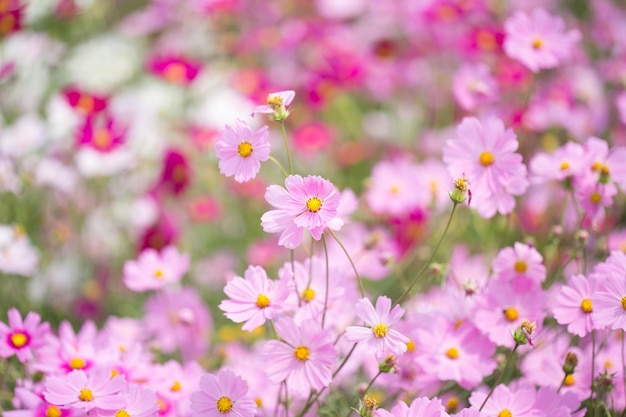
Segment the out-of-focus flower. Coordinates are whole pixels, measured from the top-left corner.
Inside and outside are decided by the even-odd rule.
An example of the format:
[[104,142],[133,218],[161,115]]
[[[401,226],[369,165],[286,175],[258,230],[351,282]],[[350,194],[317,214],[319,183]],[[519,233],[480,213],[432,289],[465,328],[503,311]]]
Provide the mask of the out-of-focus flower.
[[506,34],[504,42],[504,49],[508,56],[518,60],[534,72],[548,68],[554,68],[569,58],[575,45],[580,38],[580,33],[576,30],[565,31],[564,21],[561,17],[549,15],[544,9],[535,9],[529,14],[522,11],[518,11],[504,23]]
[[124,264],[124,271],[123,282],[131,290],[136,291],[155,290],[161,288],[165,285],[172,283],[179,282],[187,271],[189,267],[190,258],[188,254],[181,254],[174,246],[167,246],[159,252],[151,248],[144,249],[137,259],[128,261]]
[[426,397],[421,397],[413,400],[409,406],[403,400],[397,403],[390,412],[383,409],[379,409],[374,412],[374,417],[448,417],[448,416],[440,398],[434,398],[430,399]]
[[417,165],[409,161],[402,160],[400,161],[387,161],[379,162],[374,166],[365,196],[367,202],[371,210],[377,214],[386,214],[394,216],[402,216],[407,214],[419,207],[427,207],[430,202],[430,191],[426,184],[420,187],[423,178]]
[[181,150],[172,148],[166,150],[163,157],[162,168],[160,178],[155,187],[156,192],[163,191],[178,195],[184,192],[191,182],[192,174],[190,163],[187,156]]
[[300,124],[293,133],[294,152],[295,152],[304,157],[314,155],[328,148],[334,140],[335,135],[332,129],[325,124],[317,121]]
[[216,155],[219,160],[219,166],[220,172],[228,177],[233,176],[236,182],[245,182],[255,178],[260,169],[260,163],[266,161],[269,157],[271,146],[269,140],[269,134],[267,125],[260,128],[255,132],[250,129],[246,123],[238,119],[234,126],[226,125],[223,136],[216,144]]
[[32,360],[36,351],[47,344],[46,337],[50,331],[48,323],[40,323],[40,315],[34,312],[29,312],[23,321],[18,309],[12,308],[7,312],[8,320],[8,326],[4,323],[0,321],[0,357],[7,358],[15,354],[20,362],[27,362]]
[[99,152],[107,153],[113,151],[124,143],[125,139],[125,130],[120,126],[119,122],[110,115],[106,114],[102,116],[95,116],[86,118],[83,126],[79,129],[77,137],[77,142],[79,146],[87,146]]
[[39,258],[39,252],[31,243],[22,226],[16,225],[0,225],[0,271],[10,274],[16,274],[26,276],[31,276],[35,271]]
[[459,104],[464,110],[471,111],[483,104],[493,101],[497,95],[497,90],[496,81],[487,65],[482,64],[465,64],[455,73],[453,81],[453,93],[455,98]]
[[100,112],[106,109],[107,105],[107,98],[103,96],[89,93],[75,87],[69,87],[62,92],[67,102],[71,107],[84,116],[91,116],[92,114]]
[[167,81],[174,83],[186,85],[192,83],[199,73],[202,67],[200,63],[185,57],[173,56],[155,56],[150,59],[147,65],[149,71],[155,75]]
[[156,416],[159,410],[157,403],[157,398],[154,392],[139,385],[131,384],[127,386],[126,391],[122,391],[119,399],[120,403],[116,404],[116,408],[109,410],[98,410],[98,417],[120,417],[124,416],[135,417],[152,417]]
[[247,398],[248,386],[246,382],[240,377],[230,370],[225,369],[220,371],[217,375],[211,374],[206,374],[201,378],[199,386],[200,390],[195,392],[191,396],[191,408],[193,417],[254,417],[258,407],[252,399]]

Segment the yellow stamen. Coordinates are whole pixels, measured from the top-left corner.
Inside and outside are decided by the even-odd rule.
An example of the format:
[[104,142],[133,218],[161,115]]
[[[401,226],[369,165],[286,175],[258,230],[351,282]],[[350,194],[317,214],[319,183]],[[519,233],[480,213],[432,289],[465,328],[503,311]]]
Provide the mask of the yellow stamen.
[[542,40],[538,38],[537,38],[533,41],[532,45],[533,49],[537,50],[541,48],[543,44]]
[[157,269],[154,274],[155,278],[159,279],[163,278],[163,274],[164,275],[162,270],[161,269]]
[[280,109],[283,105],[283,100],[280,96],[276,95],[272,96],[268,96],[267,101],[268,105],[273,109],[276,110]]
[[182,82],[187,80],[187,70],[185,66],[180,63],[172,63],[167,66],[163,72],[163,77],[168,81],[178,83]]
[[497,41],[494,35],[490,31],[480,30],[476,35],[476,42],[479,48],[481,49],[490,51],[495,49],[497,46]]
[[61,412],[59,408],[55,406],[51,405],[49,406],[48,406],[45,413],[45,417],[59,417],[61,416]]
[[302,298],[305,302],[309,302],[314,299],[315,295],[315,292],[311,287],[307,288],[302,292]]
[[322,207],[322,201],[317,197],[313,197],[306,201],[306,207],[309,211],[314,213],[319,211]]
[[263,403],[262,399],[258,397],[254,399],[254,401],[259,408],[262,407]]
[[503,409],[498,413],[497,417],[513,417],[512,412],[508,409]]
[[170,391],[175,392],[179,391],[183,388],[182,387],[179,381],[174,381],[174,382],[170,388]]
[[231,411],[232,409],[233,403],[231,399],[227,397],[223,396],[217,400],[217,408],[220,413],[227,413]]
[[625,296],[621,298],[621,303],[624,310],[626,310],[626,296]]
[[479,160],[480,164],[486,167],[492,165],[495,161],[494,157],[492,153],[488,151],[487,151],[480,153]]
[[294,354],[296,358],[300,361],[304,362],[304,361],[308,360],[310,353],[309,349],[307,347],[300,345],[302,346],[298,346],[294,351]]
[[98,129],[93,136],[93,143],[97,149],[104,150],[111,146],[113,141],[112,137],[110,133],[107,129]]
[[252,146],[249,142],[243,141],[245,142],[241,142],[238,146],[238,154],[242,157],[246,158],[250,156],[252,154],[253,150]]
[[415,344],[413,340],[409,340],[406,344],[407,348],[407,352],[413,352],[415,349]]
[[563,161],[560,166],[560,168],[562,171],[566,170],[570,168],[570,164],[566,161]]
[[519,315],[517,309],[513,307],[510,307],[503,310],[503,313],[505,317],[509,322],[513,322],[517,320]]
[[95,105],[94,100],[93,98],[87,95],[81,95],[76,105],[76,107],[82,111],[83,113],[87,114],[91,113],[94,109]]
[[399,187],[395,185],[390,188],[390,193],[393,195],[397,195],[399,192]]
[[593,311],[592,306],[592,302],[590,299],[586,298],[582,300],[581,305],[581,310],[585,313],[590,313]]
[[372,328],[373,333],[376,338],[382,338],[386,336],[387,334],[387,327],[384,323],[379,323]]
[[81,388],[79,395],[79,400],[84,402],[88,402],[93,400],[93,394],[91,390],[86,388],[82,389]]
[[455,413],[458,409],[460,402],[458,398],[459,397],[454,396],[450,397],[446,403],[445,407],[447,412],[450,413]]
[[590,199],[592,203],[596,204],[600,203],[601,199],[602,199],[601,195],[597,192],[593,192],[590,196]]
[[270,299],[264,294],[259,294],[257,298],[256,303],[257,307],[263,309],[269,306],[270,304]]
[[11,343],[15,348],[19,348],[23,347],[28,343],[28,339],[27,335],[22,332],[16,332],[11,335],[10,338]]
[[121,409],[117,411],[116,410],[115,417],[130,417],[130,415],[126,410],[122,409]]
[[564,381],[564,385],[566,386],[570,386],[574,385],[575,381],[575,380],[572,374],[568,374],[565,378]]
[[459,354],[458,348],[452,347],[446,351],[446,356],[451,359],[455,360],[458,358]]
[[517,273],[523,273],[527,271],[527,266],[526,262],[522,260],[517,260],[514,266],[514,268]]
[[115,377],[115,376],[119,375],[119,371],[116,369],[112,369],[111,372],[111,378]]
[[84,369],[86,367],[86,363],[84,359],[77,357],[71,359],[69,363],[69,367],[74,370],[80,369]]

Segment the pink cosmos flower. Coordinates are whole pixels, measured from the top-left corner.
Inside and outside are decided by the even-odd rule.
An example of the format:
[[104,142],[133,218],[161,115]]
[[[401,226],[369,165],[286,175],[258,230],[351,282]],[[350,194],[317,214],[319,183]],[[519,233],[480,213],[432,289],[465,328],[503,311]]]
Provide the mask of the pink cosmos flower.
[[159,180],[154,187],[154,192],[158,193],[163,192],[178,195],[185,191],[191,182],[192,172],[189,159],[182,150],[174,148],[169,148],[164,151],[162,162],[162,168]]
[[493,261],[493,271],[496,276],[508,281],[516,279],[529,280],[537,284],[542,283],[546,277],[546,269],[543,263],[543,256],[533,247],[524,243],[516,242],[513,247],[504,248],[500,250]]
[[458,103],[464,110],[471,111],[483,104],[494,100],[497,96],[497,88],[496,81],[491,72],[488,66],[482,63],[476,64],[465,64],[455,73],[453,81],[453,93],[455,98]]
[[566,144],[558,148],[551,154],[540,152],[531,159],[530,164],[530,170],[533,175],[532,178],[533,182],[539,183],[545,181],[553,180],[562,181],[580,174],[584,170],[587,160],[584,148],[580,144],[573,142],[567,142]]
[[199,384],[200,391],[196,391],[191,396],[191,403],[192,417],[254,417],[257,407],[254,401],[246,397],[248,390],[248,385],[243,379],[230,370],[225,369],[220,371],[217,375],[211,374],[207,374],[202,377]]
[[581,337],[586,336],[594,327],[594,319],[595,315],[594,311],[593,300],[597,290],[597,279],[593,275],[588,278],[582,275],[576,275],[569,279],[568,284],[563,286],[560,291],[555,300],[555,306],[553,307],[554,317],[560,325],[567,325],[568,332]]
[[[63,409],[51,404],[44,400],[38,390],[38,386],[28,388],[22,387],[16,387],[13,401],[13,405],[20,409],[3,411],[3,417],[50,417],[54,416],[59,417],[78,417],[75,409]],[[19,406],[16,405],[19,401]]]
[[128,385],[126,390],[122,392],[119,402],[113,410],[97,410],[98,417],[119,417],[123,416],[134,417],[157,417],[159,409],[157,402],[157,397],[152,390],[142,388],[140,385]]
[[288,116],[290,112],[287,108],[292,102],[295,97],[295,91],[291,90],[283,91],[267,94],[267,104],[256,106],[251,115],[260,114],[266,114],[271,119],[277,121],[283,121]]
[[289,393],[299,398],[306,398],[312,390],[318,391],[327,386],[332,380],[331,370],[337,357],[337,351],[333,345],[333,341],[328,331],[320,329],[318,324],[313,321],[305,321],[299,328],[293,320],[287,318],[277,321],[275,326],[279,337],[284,341],[271,340],[265,343],[261,351],[261,357],[265,364],[265,370],[270,380],[276,384],[286,381]]
[[417,165],[409,161],[401,160],[399,161],[385,161],[377,163],[372,170],[371,176],[365,196],[370,209],[377,214],[385,214],[395,216],[402,216],[407,214],[418,207],[427,207],[430,201],[430,197],[425,183],[423,187],[418,186],[422,183],[422,176]]
[[129,260],[124,265],[124,273],[123,280],[125,285],[131,290],[136,291],[156,290],[168,284],[180,281],[189,268],[189,264],[190,258],[188,254],[181,254],[174,246],[167,246],[159,252],[154,249],[149,248],[142,251],[137,260]]
[[264,198],[277,210],[270,210],[261,217],[261,224],[265,232],[272,233],[282,232],[278,244],[289,249],[295,249],[302,243],[304,229],[309,230],[314,239],[320,240],[325,227],[335,230],[339,230],[343,224],[342,220],[336,217],[340,199],[340,195],[337,189],[330,181],[318,176],[308,176],[303,178],[299,175],[289,175],[285,181],[286,189],[277,185],[272,185],[267,188]]
[[443,149],[443,159],[452,177],[459,178],[464,175],[470,180],[474,205],[480,215],[486,218],[491,218],[497,211],[501,214],[509,214],[515,206],[514,196],[523,194],[528,186],[526,166],[522,163],[522,156],[514,151],[518,148],[518,143],[515,133],[510,129],[505,129],[503,122],[499,118],[491,117],[482,122],[476,118],[466,116],[457,127],[457,139],[447,141]]
[[86,412],[93,410],[116,410],[124,397],[119,393],[126,385],[125,379],[120,375],[111,378],[111,371],[106,368],[97,368],[89,372],[76,370],[62,376],[53,376],[46,378],[43,394],[44,398],[50,403],[65,408],[69,407],[80,409]]
[[86,116],[103,111],[107,105],[107,98],[103,96],[88,93],[76,87],[68,87],[62,92],[66,100],[71,107]]
[[15,354],[20,362],[27,362],[33,360],[33,353],[40,349],[46,345],[46,336],[50,333],[49,324],[46,322],[40,324],[41,319],[39,314],[30,311],[23,322],[21,315],[17,309],[12,308],[7,312],[8,320],[8,326],[4,323],[0,321],[0,357],[7,358]]
[[[600,289],[595,294],[593,298],[593,309],[595,313],[594,321],[597,328],[608,327],[612,329],[621,329],[626,330],[626,281],[622,275],[616,274],[605,275],[599,285]],[[598,273],[598,277],[602,276]]]
[[442,404],[441,399],[437,398],[430,399],[426,397],[421,397],[413,400],[409,407],[403,400],[397,403],[390,412],[383,409],[379,409],[374,412],[374,417],[446,417],[450,416],[445,411],[444,407]]
[[436,316],[429,326],[419,331],[416,343],[418,347],[417,362],[426,372],[434,374],[442,381],[453,380],[466,389],[470,389],[479,385],[485,377],[491,374],[497,366],[493,356],[495,352],[495,345],[482,335],[474,325],[466,321],[459,325],[449,321],[442,316]]
[[345,334],[347,339],[352,342],[363,342],[371,350],[375,352],[377,357],[381,358],[390,352],[395,355],[399,355],[406,352],[409,338],[391,328],[397,322],[398,322],[404,313],[404,310],[397,304],[392,310],[391,305],[391,299],[385,296],[381,296],[377,299],[375,309],[369,299],[363,298],[356,303],[355,310],[358,318],[365,322],[366,326],[350,326],[346,328]]
[[535,9],[529,14],[525,12],[519,11],[505,21],[504,25],[506,34],[504,42],[504,50],[508,56],[521,62],[533,72],[548,68],[554,68],[569,58],[575,45],[580,38],[580,33],[576,30],[565,31],[564,22],[561,17],[549,15],[544,9]]
[[[482,410],[482,413],[490,417],[506,416],[523,417],[541,417],[546,415],[534,408],[536,393],[534,388],[529,386],[524,386],[512,391],[507,385],[500,384],[495,389]],[[472,406],[479,408],[487,396],[486,392],[476,391],[470,395],[469,401]]]
[[219,160],[219,168],[221,173],[228,177],[233,176],[236,182],[246,182],[256,177],[260,169],[261,163],[265,161],[269,158],[271,146],[269,140],[268,125],[263,126],[253,133],[246,123],[241,120],[237,120],[235,126],[226,125],[222,137],[216,144],[216,155]]
[[266,272],[262,267],[250,265],[246,270],[244,274],[245,279],[238,276],[233,277],[225,286],[224,291],[229,298],[220,303],[219,308],[224,312],[226,317],[237,323],[245,322],[241,329],[251,331],[272,319],[283,310],[285,302],[289,295],[289,281],[283,279],[275,281],[269,279]]
[[586,218],[593,222],[604,217],[606,208],[611,207],[613,203],[613,197],[617,195],[618,191],[617,187],[614,183],[602,184],[597,182],[589,176],[588,176],[575,184],[575,194],[584,213]]
[[613,183],[617,184],[622,190],[626,190],[626,165],[622,162],[626,160],[626,147],[622,146],[615,146],[610,149],[608,144],[605,140],[594,137],[589,137],[584,144],[584,150],[587,156],[586,160],[589,165],[588,167],[596,180],[602,184]]
[[202,67],[200,63],[184,57],[174,56],[153,56],[147,64],[148,70],[155,75],[169,82],[185,85],[190,84],[198,75]]

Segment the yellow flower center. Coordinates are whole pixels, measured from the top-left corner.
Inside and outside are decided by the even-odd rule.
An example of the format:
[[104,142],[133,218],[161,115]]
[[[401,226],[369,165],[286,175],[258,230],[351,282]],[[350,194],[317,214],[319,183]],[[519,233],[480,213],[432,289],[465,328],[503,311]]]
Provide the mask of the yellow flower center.
[[480,153],[479,160],[480,164],[486,167],[492,165],[495,161],[494,157],[492,153],[488,151],[487,151]]
[[227,413],[231,411],[232,409],[233,403],[231,399],[227,397],[223,396],[217,400],[217,408],[220,413]]
[[455,360],[458,358],[459,354],[458,348],[452,347],[446,351],[446,356],[451,359]]
[[590,313],[593,311],[592,306],[592,302],[590,299],[586,298],[582,300],[581,305],[581,310],[585,313]]
[[415,349],[415,344],[413,340],[409,340],[406,344],[407,348],[407,352],[413,352]]
[[294,354],[296,358],[300,361],[304,362],[304,361],[308,360],[310,353],[309,349],[307,347],[300,345],[302,346],[298,346],[294,351]]
[[45,413],[45,417],[59,417],[61,416],[61,412],[59,408],[55,406],[51,405],[49,406],[48,406]]
[[28,337],[25,333],[21,332],[15,332],[17,333],[13,333],[10,337],[11,344],[16,348],[21,348],[25,346],[28,342]]
[[181,391],[182,387],[179,381],[174,381],[174,382],[170,388],[170,391],[175,392]]
[[93,143],[96,148],[102,150],[106,149],[111,146],[113,141],[112,137],[110,133],[107,129],[98,129],[93,136]]
[[302,297],[305,302],[309,302],[314,299],[315,295],[315,292],[311,287],[307,288],[302,292]]
[[514,268],[517,273],[523,273],[527,271],[527,266],[526,262],[522,260],[517,260],[514,266]]
[[505,317],[509,322],[513,322],[517,320],[519,316],[517,309],[513,307],[509,307],[509,308],[504,309],[503,313]]
[[322,201],[317,197],[313,197],[306,201],[306,206],[309,211],[314,213],[319,211],[322,207]]
[[372,328],[373,333],[376,338],[382,338],[386,336],[387,334],[387,327],[384,323],[379,323]]
[[562,171],[566,170],[570,168],[570,164],[566,161],[562,161],[560,167],[560,168]]
[[251,144],[248,142],[244,141],[238,145],[238,152],[240,156],[245,158],[249,157],[252,153],[253,149]]
[[69,367],[74,370],[83,369],[86,367],[86,363],[84,359],[77,357],[71,359],[69,363]]
[[258,397],[254,399],[254,401],[259,408],[262,407],[263,403],[262,399]]
[[280,109],[283,105],[283,100],[280,96],[276,95],[272,96],[268,96],[267,101],[268,105],[273,109],[276,110]]
[[513,417],[513,416],[510,410],[508,409],[503,409],[498,413],[497,417]]
[[565,378],[564,381],[564,385],[566,386],[570,386],[574,385],[575,381],[575,380],[572,374],[568,374]]
[[458,409],[460,402],[458,398],[459,397],[453,396],[448,399],[445,406],[447,412],[450,413],[455,413]]
[[621,303],[624,310],[626,310],[626,296],[625,296],[621,298]]
[[161,269],[157,269],[154,274],[155,278],[159,279],[163,278],[164,273],[163,272]]
[[259,294],[257,298],[256,303],[257,307],[263,309],[269,306],[270,304],[270,299],[264,294]]
[[390,193],[393,195],[397,195],[399,192],[400,191],[398,186],[395,185],[390,188]]
[[590,199],[592,203],[596,204],[600,203],[601,199],[601,195],[597,192],[594,192],[590,195]]
[[93,98],[87,95],[81,95],[76,105],[76,107],[86,114],[87,114],[91,113],[94,109],[95,105]]
[[604,365],[607,370],[613,367],[613,365],[611,361],[610,360],[606,360]]
[[537,50],[541,48],[543,44],[542,40],[538,38],[537,37],[534,41],[533,39],[532,47]]
[[115,414],[115,417],[130,417],[130,415],[126,410],[122,409],[118,410],[117,410]]
[[88,402],[93,400],[94,397],[92,392],[90,389],[84,388],[80,390],[79,396],[79,400],[84,402]]
[[163,72],[163,76],[166,80],[171,82],[178,83],[185,81],[187,78],[187,70],[184,64],[174,62],[170,64],[165,68]]

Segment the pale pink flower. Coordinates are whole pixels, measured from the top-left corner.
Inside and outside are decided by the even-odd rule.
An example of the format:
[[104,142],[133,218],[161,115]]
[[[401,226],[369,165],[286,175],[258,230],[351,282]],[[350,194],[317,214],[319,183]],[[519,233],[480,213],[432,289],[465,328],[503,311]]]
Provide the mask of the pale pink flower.
[[228,177],[233,176],[236,182],[246,182],[256,177],[260,169],[261,163],[268,160],[270,154],[271,146],[269,139],[268,125],[266,125],[253,132],[243,120],[237,120],[234,126],[226,125],[224,132],[221,138],[216,144],[216,155],[219,160],[219,166],[220,172]]
[[599,183],[589,176],[587,176],[575,184],[575,193],[581,208],[587,217],[593,222],[601,218],[605,215],[605,209],[612,206],[613,202],[613,198],[617,195],[618,191],[617,186],[613,183],[604,184]]
[[457,138],[447,141],[443,149],[443,159],[447,166],[448,170],[453,178],[467,177],[471,185],[472,197],[472,206],[476,207],[480,215],[486,218],[492,217],[497,212],[501,214],[509,214],[515,206],[514,196],[521,195],[526,191],[528,184],[526,167],[522,161],[522,156],[515,152],[519,145],[514,132],[510,129],[505,129],[503,122],[499,118],[491,117],[482,122],[478,119],[473,117],[465,117],[456,129]]
[[392,308],[391,299],[385,296],[381,296],[377,299],[375,309],[369,299],[363,298],[358,301],[355,307],[355,311],[359,319],[365,322],[365,326],[351,326],[347,327],[345,333],[347,340],[354,342],[362,342],[371,350],[375,352],[377,357],[381,358],[390,353],[397,355],[404,353],[407,349],[406,343],[409,342],[409,338],[392,328],[401,318],[405,311],[398,305]]
[[295,96],[295,91],[291,90],[282,91],[268,94],[267,99],[267,104],[256,106],[251,115],[253,116],[258,113],[261,114],[266,114],[271,120],[278,121],[282,121],[287,118],[291,110],[286,108],[290,106]]
[[217,375],[211,374],[207,374],[202,377],[199,384],[200,390],[195,392],[191,395],[191,403],[192,417],[251,417],[255,416],[257,409],[255,402],[247,397],[248,387],[247,383],[239,376],[227,369],[220,371]]
[[580,38],[580,33],[576,30],[566,31],[563,19],[558,16],[552,16],[542,9],[536,9],[529,13],[519,11],[505,21],[504,25],[506,34],[503,47],[508,56],[521,62],[535,73],[541,69],[553,68],[565,61],[571,56],[575,45]]
[[546,277],[546,269],[543,263],[543,256],[533,247],[524,243],[516,242],[513,247],[507,247],[500,250],[493,261],[492,265],[494,273],[496,276],[509,281],[516,279],[526,279],[538,284],[542,283]]
[[421,397],[413,400],[409,407],[403,400],[397,403],[390,412],[383,409],[379,409],[374,412],[374,417],[446,417],[450,416],[445,411],[444,407],[442,404],[441,399],[437,398],[430,399],[426,397]]
[[404,216],[419,207],[427,207],[430,201],[430,196],[425,183],[420,187],[423,181],[418,166],[410,161],[402,160],[398,161],[387,161],[379,162],[373,167],[365,197],[369,207],[374,213],[395,216]]
[[48,322],[40,323],[41,319],[39,314],[34,312],[29,312],[23,321],[18,309],[12,308],[7,312],[8,320],[8,326],[4,323],[0,321],[0,357],[7,358],[15,354],[20,362],[24,363],[32,360],[35,352],[43,347],[47,344],[46,337],[50,332]]
[[[546,415],[534,408],[536,397],[535,389],[531,386],[523,386],[513,391],[506,385],[500,384],[494,389],[493,393],[486,403],[481,413],[489,417],[501,417],[505,416],[524,417],[542,417]],[[487,395],[486,392],[475,391],[471,395],[469,399],[470,404],[475,407],[480,407]]]
[[493,101],[497,96],[497,88],[496,81],[491,72],[488,66],[482,63],[475,64],[465,64],[458,69],[453,78],[453,94],[460,107],[467,111],[471,111],[483,104]]
[[599,273],[598,278],[600,279],[599,288],[592,300],[593,302],[593,309],[595,313],[594,321],[597,328],[608,327],[612,329],[621,329],[626,330],[626,282],[623,275],[615,274],[606,275],[602,279]]
[[127,391],[123,391],[119,402],[113,410],[97,410],[98,417],[157,417],[159,412],[159,407],[157,404],[157,397],[152,390],[142,388],[140,385],[128,385]]
[[282,311],[286,300],[289,295],[289,281],[285,280],[274,281],[269,279],[265,270],[259,266],[249,266],[244,273],[244,278],[237,276],[233,277],[225,286],[224,291],[229,298],[220,303],[219,308],[224,312],[226,317],[237,323],[245,322],[241,329],[252,331],[274,317]]
[[164,285],[180,281],[189,268],[189,263],[190,259],[188,254],[181,254],[174,246],[168,246],[159,252],[151,248],[146,249],[142,251],[137,260],[131,260],[126,262],[124,266],[124,274],[123,281],[128,288],[134,291],[156,290],[163,287]]
[[574,142],[568,142],[550,154],[540,152],[532,158],[529,165],[532,176],[532,181],[538,183],[553,180],[562,181],[578,175],[584,170],[588,158],[582,145]]
[[576,275],[571,277],[567,285],[562,286],[555,300],[555,305],[553,308],[554,317],[559,324],[566,325],[568,332],[581,337],[586,336],[594,327],[594,305],[593,300],[597,285],[597,279],[592,275],[588,279],[582,275]]
[[127,385],[123,376],[119,375],[112,378],[110,368],[97,368],[92,371],[86,372],[78,369],[62,376],[51,376],[46,379],[43,394],[44,398],[50,403],[65,408],[69,407],[80,409],[86,412],[94,409],[99,410],[116,410],[122,399],[120,392]]
[[584,144],[584,151],[587,156],[586,160],[590,171],[595,179],[602,184],[613,183],[617,184],[622,190],[626,190],[626,164],[623,162],[626,161],[626,147],[622,146],[615,146],[610,149],[608,144],[605,140],[594,137],[589,137]]
[[305,321],[298,327],[293,320],[286,318],[277,321],[275,326],[278,334],[282,341],[272,340],[266,342],[261,351],[261,357],[265,364],[265,370],[270,380],[276,384],[286,381],[290,393],[299,398],[305,398],[313,390],[319,391],[330,384],[332,377],[331,370],[337,357],[337,351],[333,345],[333,341],[328,331],[319,328],[318,324],[313,321]]
[[341,197],[337,189],[330,181],[318,176],[308,176],[304,178],[299,175],[290,175],[285,180],[286,189],[277,185],[272,185],[267,188],[265,195],[266,200],[277,209],[266,212],[261,218],[261,223],[263,230],[269,233],[281,233],[278,244],[292,250],[296,248],[302,243],[304,229],[309,230],[314,239],[320,240],[323,232],[327,227],[333,230],[339,230],[343,224],[342,220],[336,216]]

